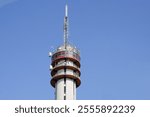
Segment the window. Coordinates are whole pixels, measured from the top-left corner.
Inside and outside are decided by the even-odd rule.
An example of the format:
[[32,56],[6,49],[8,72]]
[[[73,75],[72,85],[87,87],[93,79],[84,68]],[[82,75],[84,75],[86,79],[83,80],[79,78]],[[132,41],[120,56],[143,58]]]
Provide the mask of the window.
[[66,100],[66,78],[64,78],[64,100]]
[[66,100],[66,96],[64,96],[64,100]]

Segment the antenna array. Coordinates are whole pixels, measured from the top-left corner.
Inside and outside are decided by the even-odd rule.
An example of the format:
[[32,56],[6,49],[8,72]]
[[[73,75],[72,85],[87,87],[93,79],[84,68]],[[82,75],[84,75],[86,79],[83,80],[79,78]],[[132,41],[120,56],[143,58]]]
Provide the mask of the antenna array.
[[64,43],[65,49],[68,43],[68,6],[66,4],[65,8],[65,12],[64,23]]

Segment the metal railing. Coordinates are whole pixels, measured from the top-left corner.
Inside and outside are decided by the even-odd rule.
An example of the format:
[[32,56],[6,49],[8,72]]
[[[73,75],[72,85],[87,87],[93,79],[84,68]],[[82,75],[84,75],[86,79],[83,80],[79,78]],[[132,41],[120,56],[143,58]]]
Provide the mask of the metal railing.
[[57,59],[61,57],[70,57],[75,59],[79,61],[80,61],[80,57],[79,54],[69,51],[61,51],[59,52],[55,52],[57,53],[53,54],[52,59],[52,61]]
[[63,63],[59,63],[56,65],[55,65],[53,69],[61,66],[69,66],[77,68],[79,70],[81,69],[76,65],[74,63],[64,62]]

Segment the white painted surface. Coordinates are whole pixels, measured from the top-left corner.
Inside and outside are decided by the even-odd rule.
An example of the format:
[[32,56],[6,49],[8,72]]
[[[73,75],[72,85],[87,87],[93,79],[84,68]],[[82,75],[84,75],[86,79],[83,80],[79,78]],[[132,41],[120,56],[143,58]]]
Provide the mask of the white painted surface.
[[66,81],[66,99],[69,100],[74,100],[75,99],[75,95],[74,92],[76,91],[73,91],[77,89],[74,89],[74,80],[69,78],[67,78]]
[[73,86],[74,84],[74,90],[73,88],[74,94],[74,100],[76,100],[76,82],[74,80]]
[[73,70],[69,69],[66,69],[66,74],[71,75],[73,75]]
[[64,79],[61,79],[57,81],[55,89],[56,91],[56,100],[64,100]]
[[64,73],[64,69],[59,70],[57,71],[57,75],[63,75]]

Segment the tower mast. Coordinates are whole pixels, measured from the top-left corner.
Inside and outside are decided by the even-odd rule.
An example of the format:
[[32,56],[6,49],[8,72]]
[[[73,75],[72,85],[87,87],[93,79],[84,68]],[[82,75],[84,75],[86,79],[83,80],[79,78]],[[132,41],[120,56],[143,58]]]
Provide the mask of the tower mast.
[[64,24],[64,43],[65,49],[68,43],[68,7],[67,3],[65,7],[65,11]]

